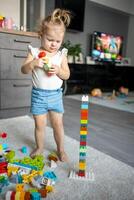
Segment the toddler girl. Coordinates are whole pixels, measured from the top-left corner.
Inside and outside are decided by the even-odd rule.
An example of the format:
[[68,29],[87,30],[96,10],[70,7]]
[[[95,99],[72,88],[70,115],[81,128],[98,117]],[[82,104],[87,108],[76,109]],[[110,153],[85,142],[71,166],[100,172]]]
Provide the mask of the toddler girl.
[[[31,99],[31,112],[32,112],[35,124],[35,135],[36,147],[31,154],[31,157],[35,157],[35,156],[43,153],[44,145],[44,134],[47,121],[47,116],[49,113],[49,119],[50,119],[57,147],[57,151],[60,161],[67,161],[67,156],[64,149],[64,137],[63,116],[64,110],[63,105],[62,94],[62,90],[61,88],[63,81],[68,79],[70,75],[70,72],[67,61],[67,49],[60,49],[63,41],[66,29],[70,23],[70,12],[65,10],[57,9],[52,12],[52,14],[44,19],[41,24],[38,32],[41,40],[41,48],[35,48],[29,45],[29,51],[28,55],[23,64],[21,68],[22,73],[27,74],[32,72],[32,83],[33,85]],[[51,61],[51,67],[48,71],[44,68],[44,64],[49,61],[47,60]],[[45,51],[44,58],[38,57],[39,53]]]

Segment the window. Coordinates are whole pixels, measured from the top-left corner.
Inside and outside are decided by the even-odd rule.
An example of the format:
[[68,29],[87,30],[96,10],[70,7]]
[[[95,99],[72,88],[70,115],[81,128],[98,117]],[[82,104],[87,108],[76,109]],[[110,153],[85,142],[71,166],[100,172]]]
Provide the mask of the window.
[[40,19],[45,17],[45,0],[21,0],[20,3],[20,26],[27,30],[28,31],[35,31],[37,30],[37,26],[40,20]]

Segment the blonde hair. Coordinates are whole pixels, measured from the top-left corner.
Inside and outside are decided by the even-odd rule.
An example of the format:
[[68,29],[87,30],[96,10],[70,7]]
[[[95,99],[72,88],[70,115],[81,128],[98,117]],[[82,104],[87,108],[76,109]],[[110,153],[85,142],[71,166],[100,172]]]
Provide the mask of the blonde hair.
[[69,26],[71,19],[71,13],[70,11],[58,8],[54,10],[51,15],[50,15],[44,19],[42,21],[39,27],[38,34],[41,38],[42,37],[44,33],[47,29],[50,23],[54,25],[63,25],[64,29],[65,29]]

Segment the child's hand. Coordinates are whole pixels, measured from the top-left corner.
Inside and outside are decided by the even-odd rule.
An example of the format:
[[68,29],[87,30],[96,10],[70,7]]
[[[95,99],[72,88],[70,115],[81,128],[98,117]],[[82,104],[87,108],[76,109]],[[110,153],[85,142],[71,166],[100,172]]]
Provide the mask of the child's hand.
[[39,60],[38,58],[39,63],[38,61],[38,66],[42,68],[44,67],[44,64],[48,64],[49,61],[47,55],[46,57],[46,52],[44,51],[40,51],[38,55]]
[[33,66],[41,68],[43,68],[45,61],[43,59],[39,58],[40,59],[34,59],[32,62]]
[[56,65],[52,65],[52,67],[48,70],[47,74],[50,75],[58,74],[59,70],[59,67]]

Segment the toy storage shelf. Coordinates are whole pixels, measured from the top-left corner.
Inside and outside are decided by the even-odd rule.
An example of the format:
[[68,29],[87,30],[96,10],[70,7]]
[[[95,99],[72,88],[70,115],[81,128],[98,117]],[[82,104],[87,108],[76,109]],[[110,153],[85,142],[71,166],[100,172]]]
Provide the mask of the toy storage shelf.
[[134,70],[134,66],[124,66],[122,65],[118,66],[111,64],[96,64],[92,65],[88,64],[75,64],[71,63],[73,64],[69,64],[69,66],[71,74],[69,80],[66,81],[67,88],[66,90],[66,94],[88,93],[94,88],[99,88],[104,92],[112,92],[113,89],[117,90],[121,86],[128,87],[130,91],[131,90],[134,90],[134,82],[133,78]]

